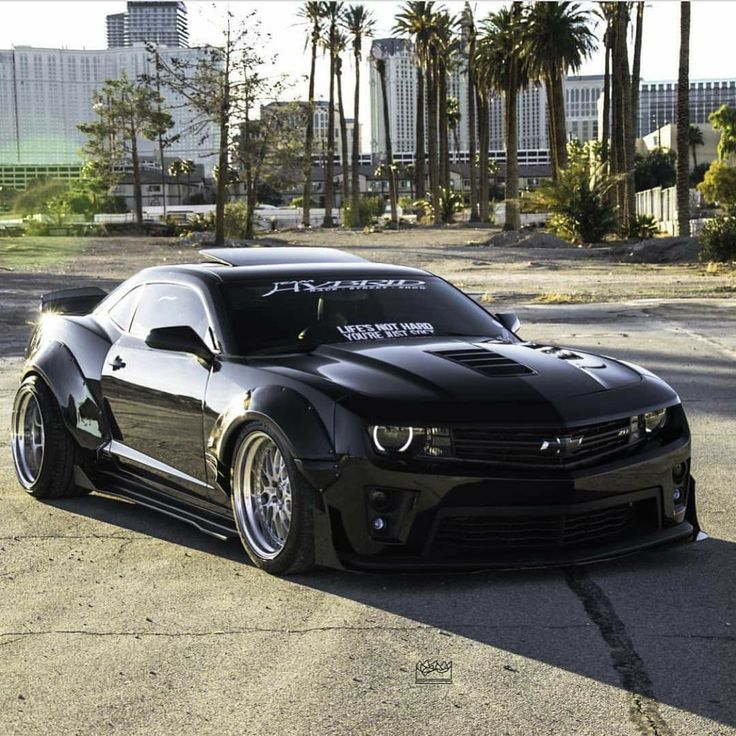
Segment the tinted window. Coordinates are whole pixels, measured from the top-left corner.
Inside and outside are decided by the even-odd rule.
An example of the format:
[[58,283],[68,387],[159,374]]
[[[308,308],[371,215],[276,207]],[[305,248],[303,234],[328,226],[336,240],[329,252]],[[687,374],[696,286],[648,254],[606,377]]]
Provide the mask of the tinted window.
[[363,279],[324,278],[274,282],[226,283],[224,289],[229,318],[239,352],[245,354],[261,350],[273,351],[313,347],[317,344],[399,339],[415,337],[458,335],[513,339],[487,312],[457,290],[436,277]]
[[120,299],[108,312],[110,318],[117,326],[126,331],[130,330],[131,321],[141,293],[141,287],[137,286]]
[[170,284],[146,284],[132,323],[131,333],[144,339],[152,329],[163,327],[189,325],[198,333],[207,344],[211,345],[212,341],[209,332],[209,323],[203,302],[195,291],[187,287]]

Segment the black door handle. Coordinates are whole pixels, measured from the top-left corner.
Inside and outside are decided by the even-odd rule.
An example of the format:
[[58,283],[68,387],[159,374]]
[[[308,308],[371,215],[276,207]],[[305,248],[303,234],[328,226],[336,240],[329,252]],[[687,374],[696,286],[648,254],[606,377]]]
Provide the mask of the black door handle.
[[120,356],[116,356],[114,360],[109,363],[113,370],[114,371],[122,368],[126,366],[125,362]]

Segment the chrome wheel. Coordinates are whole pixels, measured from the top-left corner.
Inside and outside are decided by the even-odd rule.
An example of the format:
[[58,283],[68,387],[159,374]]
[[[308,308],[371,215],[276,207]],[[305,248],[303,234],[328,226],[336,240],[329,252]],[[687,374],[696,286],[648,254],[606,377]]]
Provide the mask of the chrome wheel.
[[254,553],[264,560],[274,559],[283,549],[288,537],[292,514],[292,486],[285,460],[276,442],[266,432],[256,431],[247,436],[237,450],[233,468],[233,507],[238,527]]
[[21,392],[17,398],[13,414],[11,445],[14,462],[18,477],[24,487],[31,488],[38,478],[43,464],[45,444],[45,433],[42,413],[36,395],[28,390]]

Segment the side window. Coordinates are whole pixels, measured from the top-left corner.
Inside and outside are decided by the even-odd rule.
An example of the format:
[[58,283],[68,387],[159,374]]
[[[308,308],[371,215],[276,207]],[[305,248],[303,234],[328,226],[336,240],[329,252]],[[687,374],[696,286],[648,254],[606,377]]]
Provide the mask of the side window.
[[130,291],[124,296],[108,311],[108,315],[114,324],[124,331],[129,331],[134,312],[142,291],[142,287],[138,286]]
[[143,339],[147,336],[152,329],[163,327],[187,325],[192,327],[208,345],[212,345],[209,322],[204,305],[198,294],[188,287],[171,284],[153,284],[145,285],[131,328],[132,334]]

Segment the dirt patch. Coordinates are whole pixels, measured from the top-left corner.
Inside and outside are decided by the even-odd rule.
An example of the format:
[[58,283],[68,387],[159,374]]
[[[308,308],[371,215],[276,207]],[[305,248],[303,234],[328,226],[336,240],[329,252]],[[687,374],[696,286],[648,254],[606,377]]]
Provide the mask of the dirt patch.
[[564,249],[568,250],[577,247],[548,232],[539,230],[531,231],[523,231],[509,231],[497,233],[488,239],[485,244],[490,247],[520,247],[532,249],[543,249],[547,248]]
[[688,263],[697,262],[700,247],[698,238],[681,237],[662,237],[642,241],[629,245],[616,246],[614,250],[626,261],[634,263]]

